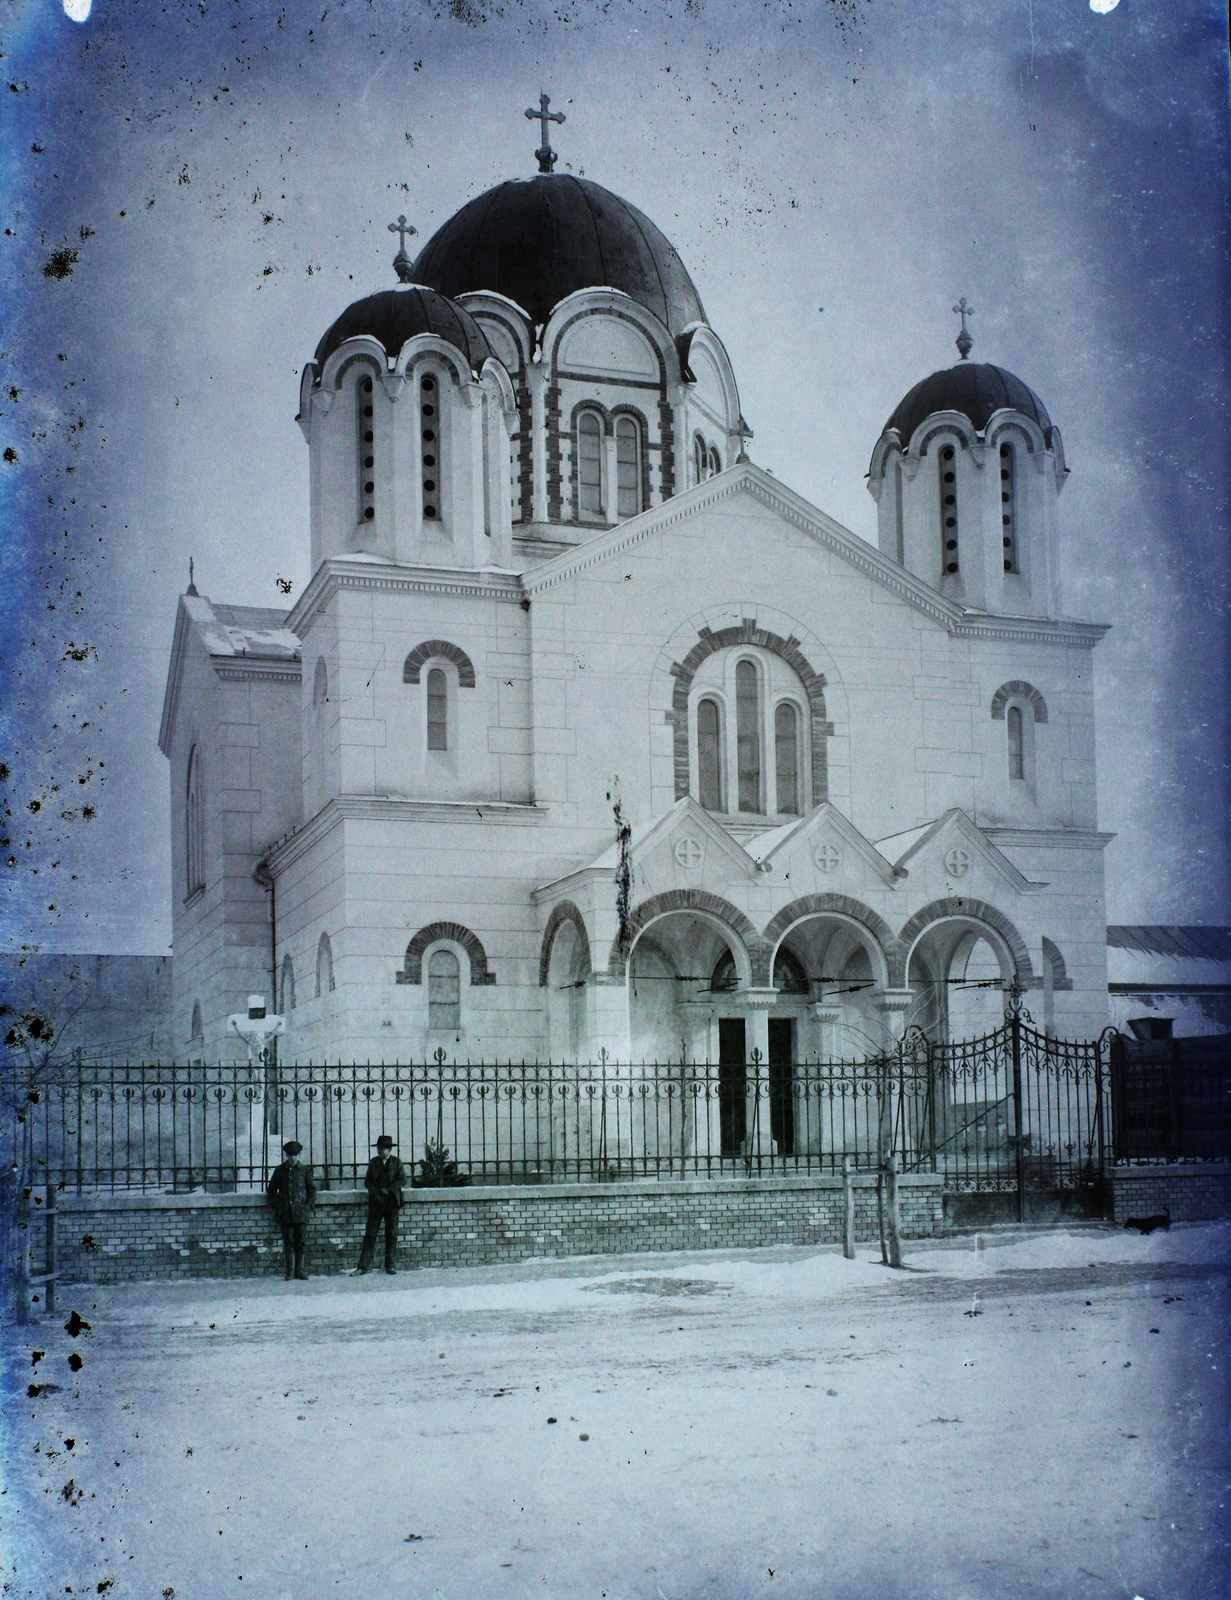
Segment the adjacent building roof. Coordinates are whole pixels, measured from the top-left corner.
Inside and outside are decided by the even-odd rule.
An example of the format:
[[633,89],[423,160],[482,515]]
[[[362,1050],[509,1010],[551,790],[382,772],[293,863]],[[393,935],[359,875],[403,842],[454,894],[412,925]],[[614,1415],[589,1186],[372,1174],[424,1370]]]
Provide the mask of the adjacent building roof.
[[1231,927],[1200,925],[1114,925],[1107,928],[1107,947],[1144,954],[1190,959],[1195,958],[1220,962],[1231,962]]
[[538,326],[547,322],[555,306],[570,294],[587,287],[610,287],[624,292],[659,318],[674,335],[706,317],[699,295],[674,246],[648,217],[635,207],[594,182],[564,173],[504,181],[461,208],[427,243],[413,266],[415,279],[453,297],[479,290],[496,292],[516,302]]
[[391,360],[396,357],[408,339],[429,332],[453,344],[466,358],[471,370],[477,373],[492,352],[478,323],[460,306],[436,290],[417,283],[374,293],[352,304],[334,322],[318,344],[314,357],[318,370],[345,340],[365,334],[378,340]]
[[982,433],[994,413],[1005,408],[1019,411],[1037,423],[1047,443],[1051,444],[1052,422],[1041,400],[1026,384],[1009,371],[989,364],[962,361],[950,368],[935,372],[914,386],[901,401],[886,424],[883,433],[894,429],[905,446],[920,423],[938,411],[954,411],[967,417],[978,432]]

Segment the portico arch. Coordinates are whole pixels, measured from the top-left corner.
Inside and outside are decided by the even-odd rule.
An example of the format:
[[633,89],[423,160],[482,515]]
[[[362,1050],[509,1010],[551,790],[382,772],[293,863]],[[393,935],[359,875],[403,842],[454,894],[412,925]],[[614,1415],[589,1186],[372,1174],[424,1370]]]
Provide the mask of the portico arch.
[[1003,991],[1015,976],[1024,989],[1037,984],[1026,943],[1007,915],[987,903],[962,897],[949,897],[922,908],[905,925],[899,937],[905,955],[907,984],[919,994],[916,1021],[936,1037],[968,1036],[994,1029],[1003,1017]]
[[626,974],[625,949],[630,956],[638,938],[650,924],[674,912],[691,912],[715,925],[728,941],[736,961],[741,983],[756,985],[768,983],[770,970],[767,950],[754,925],[743,912],[719,896],[700,890],[672,890],[652,897],[638,905],[629,917],[623,942],[618,935],[612,944],[607,965],[608,977],[614,982],[624,982]]

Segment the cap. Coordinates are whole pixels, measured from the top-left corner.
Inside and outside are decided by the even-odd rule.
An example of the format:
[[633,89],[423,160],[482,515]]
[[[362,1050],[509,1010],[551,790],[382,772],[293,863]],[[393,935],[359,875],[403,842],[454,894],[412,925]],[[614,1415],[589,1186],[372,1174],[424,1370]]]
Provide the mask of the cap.
[[302,1144],[294,1139],[285,1143],[282,1148],[284,1153],[290,1155],[297,1155],[301,1153],[303,1148]]

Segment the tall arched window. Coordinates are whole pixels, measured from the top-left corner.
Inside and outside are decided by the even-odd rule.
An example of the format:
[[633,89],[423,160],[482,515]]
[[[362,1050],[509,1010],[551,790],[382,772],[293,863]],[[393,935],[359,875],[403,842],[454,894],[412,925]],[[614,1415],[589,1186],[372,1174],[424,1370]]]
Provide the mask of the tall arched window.
[[799,797],[799,780],[798,717],[796,708],[788,702],[780,702],[775,710],[774,721],[775,748],[776,810],[779,814],[798,815],[800,810]]
[[640,464],[640,430],[635,418],[621,415],[616,424],[617,499],[617,515],[621,518],[635,516],[641,509]]
[[444,670],[435,666],[427,673],[426,688],[427,716],[427,747],[429,751],[447,751],[449,747],[448,710],[448,683]]
[[327,933],[321,933],[318,944],[315,980],[315,997],[334,991],[335,986],[331,943]]
[[1006,724],[1009,774],[1010,780],[1024,781],[1026,775],[1025,764],[1025,749],[1023,715],[1021,708],[1015,704],[1008,708],[1006,715]]
[[189,753],[186,788],[186,893],[189,897],[204,886],[203,807],[202,763],[199,749],[195,745]]
[[423,375],[420,384],[421,456],[423,503],[423,516],[427,521],[438,520],[441,514],[440,486],[442,479],[442,466],[438,408],[439,400],[437,381],[433,375]]
[[720,454],[716,446],[711,446],[708,455],[708,476],[717,476],[723,469]]
[[315,710],[328,701],[328,674],[325,660],[323,656],[317,658],[314,671],[312,704]]
[[436,949],[429,958],[428,981],[429,1028],[434,1031],[457,1030],[460,1026],[460,966],[456,954],[447,949]]
[[706,698],[700,701],[697,708],[697,749],[699,801],[703,808],[716,812],[723,810],[722,755],[721,717],[718,703],[712,699]]
[[958,512],[956,492],[956,462],[955,447],[949,443],[941,448],[938,459],[938,480],[942,545],[942,573],[955,574],[959,569],[958,524]]
[[738,808],[740,812],[757,813],[761,808],[761,767],[758,682],[756,668],[751,661],[743,660],[738,663],[736,670],[736,721],[738,777]]
[[597,517],[603,514],[602,475],[602,425],[597,413],[588,411],[581,414],[577,423],[577,461],[578,507],[582,517]]
[[281,973],[281,1011],[284,1015],[295,1009],[296,1004],[295,983],[295,975],[291,956],[288,951],[284,956]]
[[199,1001],[194,1001],[191,1017],[190,1032],[190,1042],[196,1042],[203,1041],[204,1035],[202,1013]]
[[372,521],[375,515],[374,502],[374,406],[373,379],[369,374],[360,379],[356,385],[357,417],[357,451],[359,506],[359,520]]
[[1014,447],[1010,442],[1001,443],[999,452],[1000,466],[1003,559],[1005,572],[1017,572],[1015,453]]
[[708,453],[705,441],[698,433],[694,438],[693,445],[694,467],[696,482],[701,483],[707,477]]

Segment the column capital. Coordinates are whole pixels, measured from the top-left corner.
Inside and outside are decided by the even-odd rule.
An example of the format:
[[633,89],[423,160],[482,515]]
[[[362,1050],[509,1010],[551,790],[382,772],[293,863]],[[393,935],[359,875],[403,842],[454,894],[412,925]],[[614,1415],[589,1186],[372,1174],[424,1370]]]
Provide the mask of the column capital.
[[901,989],[886,988],[875,993],[874,1003],[877,1009],[889,1016],[899,1015],[906,1012],[917,998],[914,990],[909,988]]
[[774,988],[749,988],[738,991],[735,998],[750,1012],[765,1012],[772,1008],[779,1000],[779,991]]

